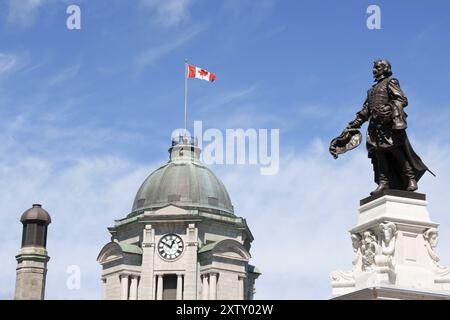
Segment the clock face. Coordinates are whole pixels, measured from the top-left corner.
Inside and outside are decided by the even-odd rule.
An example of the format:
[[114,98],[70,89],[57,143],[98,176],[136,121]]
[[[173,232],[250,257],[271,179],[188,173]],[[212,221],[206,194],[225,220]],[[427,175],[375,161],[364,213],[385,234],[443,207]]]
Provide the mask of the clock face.
[[183,252],[184,246],[182,239],[177,235],[173,234],[168,234],[163,236],[160,240],[158,245],[158,249],[159,255],[163,258],[167,260],[174,260],[178,258],[181,254]]

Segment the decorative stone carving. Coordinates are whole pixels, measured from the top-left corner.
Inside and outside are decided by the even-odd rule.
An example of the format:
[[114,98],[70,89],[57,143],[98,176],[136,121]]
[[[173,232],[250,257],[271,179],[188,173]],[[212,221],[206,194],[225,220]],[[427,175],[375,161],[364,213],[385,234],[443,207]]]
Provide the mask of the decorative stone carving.
[[384,223],[379,223],[375,230],[378,240],[378,245],[376,249],[376,254],[374,258],[375,267],[376,275],[377,273],[376,280],[379,284],[391,284],[395,283],[395,268],[393,264],[393,258],[395,250],[395,246],[397,234],[397,229],[396,225],[392,222],[386,222]]
[[358,262],[361,256],[361,236],[358,234],[354,234],[356,233],[352,234],[351,233],[351,237],[353,249],[356,255],[355,256],[352,261],[353,269],[355,269]]
[[440,259],[434,250],[437,245],[438,241],[438,230],[435,228],[429,228],[424,232],[423,236],[426,241],[425,242],[425,246],[430,257],[436,264],[438,263]]
[[440,277],[448,277],[450,274],[450,266],[443,266],[439,264],[440,259],[434,250],[438,243],[438,230],[435,228],[429,228],[424,232],[423,236],[426,241],[425,242],[425,246],[430,257],[433,261],[435,265],[438,269],[436,274]]
[[370,230],[363,232],[361,242],[362,265],[362,271],[369,271],[373,270],[375,263],[375,256],[378,250],[377,251],[378,246],[378,242],[376,236],[374,232]]
[[370,199],[363,199],[359,209],[358,222],[357,226],[350,230],[352,245],[355,255],[352,261],[353,267],[350,272],[335,271],[331,273],[333,293],[334,296],[344,296],[362,291],[368,288],[380,288],[385,287],[400,292],[395,298],[403,299],[407,296],[402,294],[410,289],[420,299],[424,299],[423,292],[436,292],[440,295],[446,294],[450,300],[450,266],[442,266],[436,250],[438,242],[438,235],[437,224],[431,220],[427,207],[427,203],[424,195],[391,190]]
[[388,223],[380,223],[379,227],[380,237],[380,242],[381,254],[389,256],[393,256],[395,249],[395,245],[397,233],[397,228],[395,224],[391,222],[386,222]]
[[353,266],[351,271],[342,271],[340,270],[331,272],[331,274],[330,274],[332,282],[337,283],[347,283],[349,282],[354,284],[354,272],[361,257],[361,249],[360,251],[361,243],[361,236],[358,234],[354,233],[350,235],[352,236],[351,237],[353,249],[356,254],[354,258],[353,259],[352,264]]
[[335,282],[350,282],[354,281],[354,278],[353,271],[335,271],[331,272],[331,280]]

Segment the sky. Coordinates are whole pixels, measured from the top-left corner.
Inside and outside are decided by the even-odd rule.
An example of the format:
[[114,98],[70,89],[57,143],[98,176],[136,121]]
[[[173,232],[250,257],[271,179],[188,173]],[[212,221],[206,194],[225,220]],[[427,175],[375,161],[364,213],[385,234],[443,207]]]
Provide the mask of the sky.
[[[432,2],[404,0],[393,1],[329,0],[312,1],[238,0],[217,1],[195,0],[106,0],[86,1],[64,0],[1,0],[0,8],[0,299],[11,299],[14,294],[16,255],[20,247],[21,232],[20,215],[34,203],[41,203],[52,217],[48,238],[49,261],[46,294],[47,299],[101,299],[100,267],[95,259],[110,238],[106,228],[130,212],[134,197],[140,185],[151,172],[167,161],[171,131],[184,125],[184,59],[217,74],[215,83],[189,80],[188,121],[202,120],[204,128],[280,129],[280,169],[277,175],[263,176],[256,165],[213,165],[212,168],[228,189],[237,215],[246,218],[255,239],[252,245],[252,261],[263,273],[256,283],[256,299],[327,299],[331,297],[330,271],[350,269],[353,252],[348,231],[356,225],[358,204],[373,188],[371,166],[363,145],[335,161],[328,153],[329,141],[339,134],[360,108],[372,83],[371,69],[374,59],[385,58],[392,62],[393,70],[408,98],[408,134],[416,151],[437,176],[425,175],[419,183],[419,191],[427,194],[432,220],[440,223],[440,245],[436,248],[443,265],[450,262],[450,218],[447,183],[450,179],[450,103],[448,95],[450,87],[449,33],[450,29],[450,1],[438,0]],[[369,30],[366,25],[367,9],[373,3],[381,8],[381,30]],[[66,8],[72,4],[81,7],[81,30],[68,30]],[[67,268],[73,265],[81,267],[81,286],[76,291],[67,287]]]

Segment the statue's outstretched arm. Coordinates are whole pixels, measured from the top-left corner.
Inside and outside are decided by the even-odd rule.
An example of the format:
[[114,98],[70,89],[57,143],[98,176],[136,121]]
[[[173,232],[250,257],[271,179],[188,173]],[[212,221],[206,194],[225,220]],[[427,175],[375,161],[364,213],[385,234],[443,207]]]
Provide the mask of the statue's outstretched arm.
[[364,122],[369,119],[369,111],[367,99],[362,108],[356,115],[355,120],[351,121],[348,125],[339,136],[333,139],[330,143],[329,151],[334,158],[337,159],[339,154],[341,154],[353,149],[360,145],[362,138],[360,131],[358,130]]
[[362,124],[368,120],[370,115],[368,104],[368,101],[366,100],[363,105],[362,109],[356,114],[356,118],[353,121],[349,122],[348,127],[346,128],[352,129],[356,129],[360,128]]

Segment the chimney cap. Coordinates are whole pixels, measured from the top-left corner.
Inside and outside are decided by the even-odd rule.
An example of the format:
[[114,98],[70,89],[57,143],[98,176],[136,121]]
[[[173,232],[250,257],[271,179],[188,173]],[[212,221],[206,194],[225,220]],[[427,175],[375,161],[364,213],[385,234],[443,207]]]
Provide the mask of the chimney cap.
[[51,218],[49,214],[46,210],[43,209],[41,204],[33,204],[31,208],[25,211],[22,215],[20,221],[25,224],[26,223],[33,221],[37,221],[44,222],[48,226],[51,222]]

